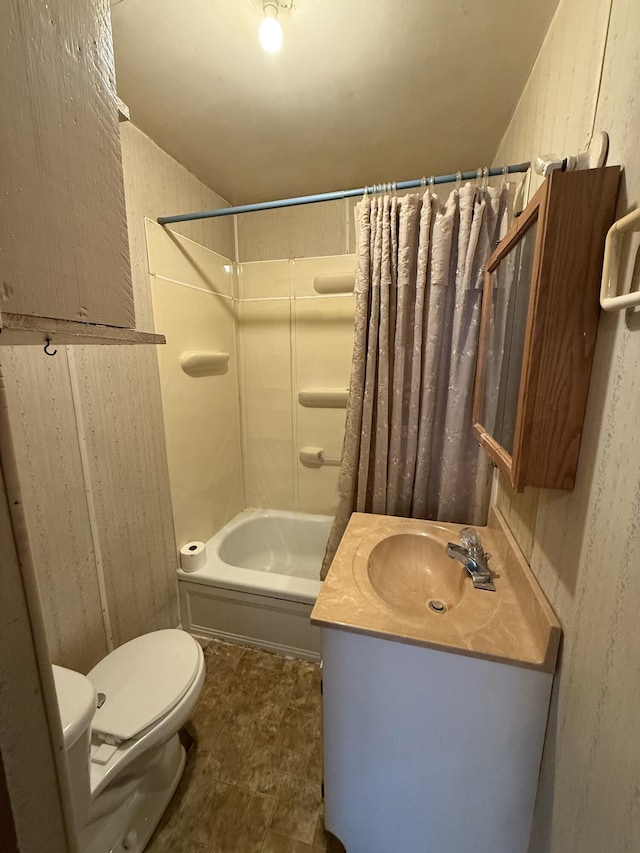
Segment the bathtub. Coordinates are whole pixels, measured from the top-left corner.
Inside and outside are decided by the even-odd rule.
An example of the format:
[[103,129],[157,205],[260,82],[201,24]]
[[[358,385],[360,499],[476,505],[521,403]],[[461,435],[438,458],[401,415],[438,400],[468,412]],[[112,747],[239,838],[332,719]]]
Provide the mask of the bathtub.
[[321,587],[319,573],[333,518],[328,516],[249,508],[238,515],[207,542],[207,564],[199,571],[187,573],[178,568],[180,602],[183,627],[194,634],[248,644],[300,657],[318,659],[320,651],[319,629],[310,624],[309,617]]

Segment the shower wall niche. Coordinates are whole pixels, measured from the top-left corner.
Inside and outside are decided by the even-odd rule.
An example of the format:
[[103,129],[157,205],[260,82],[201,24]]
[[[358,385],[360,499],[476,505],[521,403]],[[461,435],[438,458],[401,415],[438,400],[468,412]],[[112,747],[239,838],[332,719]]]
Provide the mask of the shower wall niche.
[[[207,540],[245,506],[333,515],[337,504],[338,463],[342,447],[346,409],[341,407],[310,407],[304,393],[302,405],[298,393],[318,389],[334,390],[344,398],[350,379],[355,299],[352,293],[318,293],[318,277],[325,283],[348,281],[355,271],[355,254],[238,264],[147,220],[147,238],[155,323],[167,337],[167,346],[158,349],[168,459],[177,544],[194,539]],[[196,352],[229,353],[226,372],[195,376],[187,374],[180,366],[181,355]],[[305,447],[322,448],[328,464],[306,464],[300,461],[300,450]]]

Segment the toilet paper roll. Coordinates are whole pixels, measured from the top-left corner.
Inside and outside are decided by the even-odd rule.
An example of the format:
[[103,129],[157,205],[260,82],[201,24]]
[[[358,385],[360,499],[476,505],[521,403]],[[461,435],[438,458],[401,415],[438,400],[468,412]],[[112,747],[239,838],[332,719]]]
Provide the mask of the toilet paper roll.
[[200,541],[195,541],[187,543],[180,548],[180,564],[183,571],[188,572],[194,572],[204,567],[207,559],[205,543]]

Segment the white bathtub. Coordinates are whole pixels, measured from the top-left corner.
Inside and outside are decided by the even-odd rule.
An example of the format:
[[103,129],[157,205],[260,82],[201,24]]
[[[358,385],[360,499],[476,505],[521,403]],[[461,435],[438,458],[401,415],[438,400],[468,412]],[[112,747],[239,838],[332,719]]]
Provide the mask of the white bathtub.
[[178,569],[181,611],[184,628],[195,634],[241,642],[293,655],[317,659],[320,651],[319,630],[310,624],[309,617],[321,587],[319,573],[333,517],[260,509],[247,509],[234,518],[207,543],[207,563],[203,569],[189,573]]

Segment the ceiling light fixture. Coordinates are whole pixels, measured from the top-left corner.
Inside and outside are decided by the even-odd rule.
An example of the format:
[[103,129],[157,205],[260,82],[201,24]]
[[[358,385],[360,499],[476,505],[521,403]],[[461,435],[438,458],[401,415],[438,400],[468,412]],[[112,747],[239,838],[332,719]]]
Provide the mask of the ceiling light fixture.
[[280,48],[282,44],[283,35],[281,26],[278,17],[278,3],[274,0],[264,0],[263,9],[264,16],[259,27],[259,35],[260,41],[263,47],[267,52],[272,53],[277,52]]

